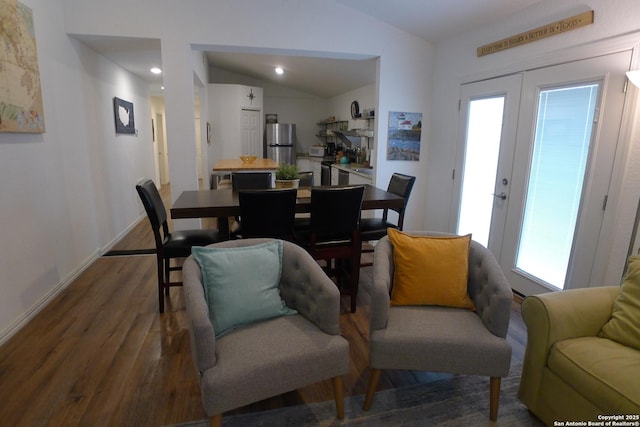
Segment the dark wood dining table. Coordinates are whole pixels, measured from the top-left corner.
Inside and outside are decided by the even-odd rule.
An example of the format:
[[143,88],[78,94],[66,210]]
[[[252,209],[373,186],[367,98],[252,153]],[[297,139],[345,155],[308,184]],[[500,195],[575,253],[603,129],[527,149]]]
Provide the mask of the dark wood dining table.
[[[225,236],[229,236],[229,229],[228,218],[240,215],[240,210],[238,194],[231,189],[218,189],[214,190],[205,190],[183,191],[174,202],[170,210],[171,219],[200,218],[218,218],[218,230]],[[404,198],[371,185],[364,185],[365,189],[363,199],[362,210],[369,210],[389,208],[401,209],[404,204]],[[309,212],[311,203],[309,187],[299,189],[296,208],[296,212],[302,213]]]

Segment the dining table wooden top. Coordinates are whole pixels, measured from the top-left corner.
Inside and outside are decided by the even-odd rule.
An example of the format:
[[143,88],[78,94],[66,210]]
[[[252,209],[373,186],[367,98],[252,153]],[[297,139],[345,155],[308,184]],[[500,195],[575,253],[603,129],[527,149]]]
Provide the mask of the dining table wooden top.
[[245,163],[239,158],[235,159],[221,159],[214,164],[213,170],[214,172],[225,171],[253,171],[276,170],[279,164],[270,158],[256,158],[252,163]]
[[[219,230],[224,234],[228,236],[228,222],[226,218],[240,215],[240,210],[238,192],[228,189],[184,191],[178,196],[170,210],[171,219],[198,218],[217,217]],[[393,209],[401,209],[404,205],[404,198],[400,196],[367,184],[364,191],[362,207],[363,210],[392,208]],[[296,209],[299,213],[310,212],[311,203],[311,187],[298,189]]]

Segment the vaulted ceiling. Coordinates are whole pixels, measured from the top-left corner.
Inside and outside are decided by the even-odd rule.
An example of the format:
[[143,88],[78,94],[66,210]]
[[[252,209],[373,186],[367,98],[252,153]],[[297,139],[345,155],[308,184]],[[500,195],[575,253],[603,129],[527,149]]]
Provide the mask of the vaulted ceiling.
[[[270,52],[207,51],[206,55],[212,67],[260,80],[268,81],[318,96],[329,97],[375,82],[375,61],[367,58],[347,59],[313,58],[303,56],[274,54]],[[435,43],[502,19],[522,9],[544,0],[333,0],[430,42]],[[158,87],[162,80],[161,76],[150,75],[149,69],[154,66],[161,67],[160,40],[136,39],[121,37],[75,36],[80,40],[119,65]],[[273,71],[275,65],[281,65],[285,70],[284,76],[277,76]]]

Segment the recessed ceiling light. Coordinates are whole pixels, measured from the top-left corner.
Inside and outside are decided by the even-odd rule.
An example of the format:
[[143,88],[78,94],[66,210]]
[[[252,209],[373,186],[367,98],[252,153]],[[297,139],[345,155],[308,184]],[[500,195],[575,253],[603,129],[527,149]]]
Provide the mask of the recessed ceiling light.
[[150,69],[150,72],[154,74],[161,74],[162,72],[162,70],[161,69],[157,67],[154,67]]
[[161,86],[161,90],[164,90],[166,88],[163,86]]
[[281,75],[285,72],[284,71],[282,67],[279,66],[275,68],[275,70],[276,74]]

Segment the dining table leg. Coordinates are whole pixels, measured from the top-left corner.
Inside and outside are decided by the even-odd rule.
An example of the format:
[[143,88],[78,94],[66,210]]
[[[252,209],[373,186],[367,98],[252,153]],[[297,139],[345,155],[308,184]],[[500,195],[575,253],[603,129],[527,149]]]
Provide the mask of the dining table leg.
[[225,216],[226,217],[217,217],[218,231],[219,234],[221,239],[225,240],[229,240],[230,239],[229,218]]

